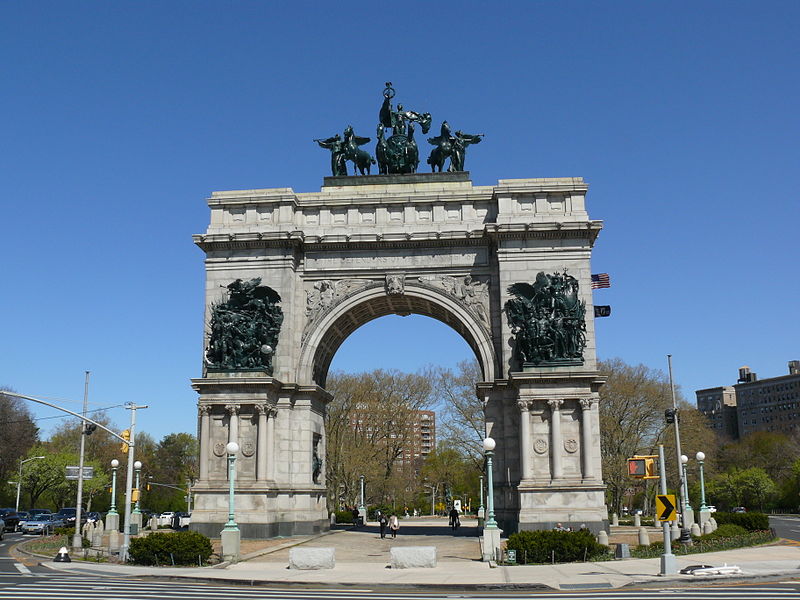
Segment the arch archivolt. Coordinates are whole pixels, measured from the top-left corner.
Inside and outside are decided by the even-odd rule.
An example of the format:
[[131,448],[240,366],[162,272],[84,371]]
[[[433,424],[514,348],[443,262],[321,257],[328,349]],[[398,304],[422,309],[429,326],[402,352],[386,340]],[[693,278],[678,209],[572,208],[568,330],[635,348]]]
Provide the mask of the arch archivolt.
[[397,275],[388,275],[386,281],[350,280],[353,290],[337,298],[336,302],[324,308],[309,305],[308,323],[303,331],[297,377],[298,382],[324,386],[330,364],[337,350],[350,334],[369,321],[391,314],[404,316],[415,314],[431,317],[450,326],[461,335],[474,351],[481,366],[485,382],[495,380],[497,363],[488,322],[488,304],[477,307],[473,295],[465,299],[463,293],[453,293],[449,280],[454,278],[434,276],[402,279],[398,282],[392,279]]

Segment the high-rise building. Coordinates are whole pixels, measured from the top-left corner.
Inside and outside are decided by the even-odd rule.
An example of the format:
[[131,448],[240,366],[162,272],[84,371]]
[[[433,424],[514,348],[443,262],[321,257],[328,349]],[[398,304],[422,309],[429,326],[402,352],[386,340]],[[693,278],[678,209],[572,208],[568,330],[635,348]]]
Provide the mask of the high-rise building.
[[712,425],[718,432],[735,439],[760,431],[794,434],[800,431],[800,361],[793,360],[788,363],[789,373],[782,376],[759,380],[756,373],[746,366],[740,368],[738,381],[735,385],[712,388],[696,391],[697,405],[698,409],[709,418]]

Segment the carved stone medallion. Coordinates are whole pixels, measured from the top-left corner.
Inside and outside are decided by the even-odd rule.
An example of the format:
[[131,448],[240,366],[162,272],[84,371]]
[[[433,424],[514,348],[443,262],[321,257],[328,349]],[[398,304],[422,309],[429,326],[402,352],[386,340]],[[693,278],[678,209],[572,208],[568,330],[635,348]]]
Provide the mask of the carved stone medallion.
[[577,440],[573,439],[574,438],[569,438],[564,441],[564,449],[569,453],[575,453],[578,449],[579,446]]
[[538,454],[545,454],[548,449],[548,443],[546,440],[539,438],[534,441],[533,447],[534,451]]
[[226,449],[226,444],[222,442],[219,442],[215,443],[213,448],[213,452],[215,456],[220,457],[224,456]]
[[241,447],[242,453],[245,457],[250,457],[254,455],[255,451],[255,444],[252,442],[244,442]]

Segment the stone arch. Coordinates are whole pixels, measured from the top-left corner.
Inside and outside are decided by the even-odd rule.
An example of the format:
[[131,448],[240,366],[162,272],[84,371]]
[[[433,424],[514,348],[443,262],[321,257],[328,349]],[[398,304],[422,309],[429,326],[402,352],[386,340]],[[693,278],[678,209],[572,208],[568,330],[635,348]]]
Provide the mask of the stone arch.
[[345,299],[333,308],[313,326],[302,346],[297,375],[297,381],[324,387],[329,367],[336,352],[348,336],[361,326],[374,319],[392,314],[404,315],[417,314],[434,318],[452,327],[472,348],[482,370],[484,381],[493,381],[497,372],[497,359],[494,351],[491,334],[479,320],[451,296],[423,285],[406,282],[403,294],[390,295],[383,286],[368,288]]

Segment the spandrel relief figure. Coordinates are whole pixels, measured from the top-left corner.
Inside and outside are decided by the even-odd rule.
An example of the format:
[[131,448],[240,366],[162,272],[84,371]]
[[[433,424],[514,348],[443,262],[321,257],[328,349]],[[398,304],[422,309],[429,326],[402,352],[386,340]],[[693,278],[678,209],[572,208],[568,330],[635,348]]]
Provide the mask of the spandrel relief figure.
[[467,275],[462,278],[449,276],[420,276],[419,281],[445,290],[449,294],[453,296],[475,313],[485,325],[489,324],[487,305],[488,305],[488,284],[473,279],[471,275]]
[[583,351],[586,345],[585,304],[579,297],[577,280],[565,272],[548,275],[543,272],[538,273],[534,284],[516,283],[509,287],[508,291],[513,297],[506,302],[504,309],[515,340],[514,350],[516,358],[525,365],[566,365],[583,363]]
[[227,286],[228,292],[227,299],[212,305],[208,344],[205,357],[207,368],[221,370],[262,369],[271,374],[272,370],[272,361],[283,318],[279,295],[269,287],[260,285],[261,279],[255,278],[248,281],[238,279]]

